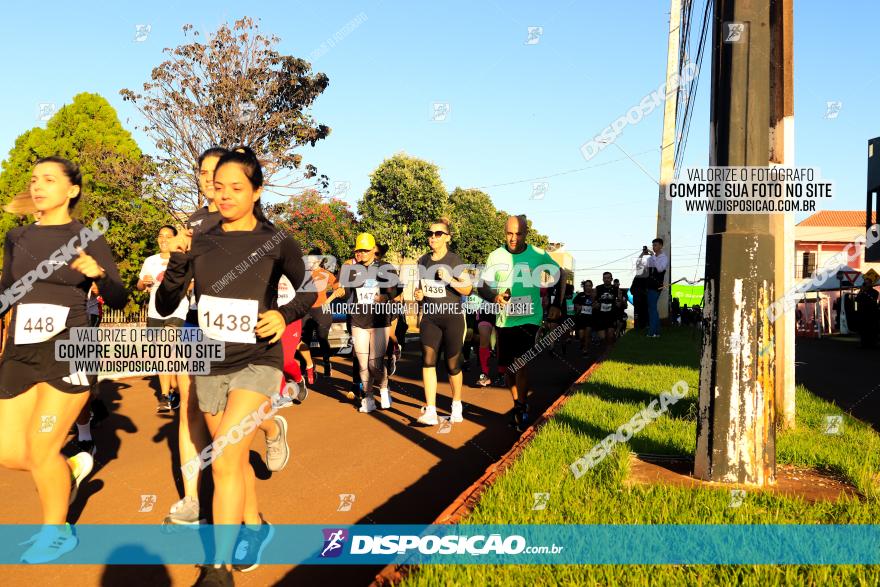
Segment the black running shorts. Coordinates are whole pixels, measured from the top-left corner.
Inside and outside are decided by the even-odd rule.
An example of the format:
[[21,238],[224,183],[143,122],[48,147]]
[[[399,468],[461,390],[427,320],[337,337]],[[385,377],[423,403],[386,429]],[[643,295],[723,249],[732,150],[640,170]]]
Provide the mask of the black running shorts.
[[498,365],[508,367],[534,347],[539,326],[534,324],[527,324],[518,326],[502,327],[496,326],[497,347],[498,355]]
[[55,360],[55,344],[57,338],[35,344],[17,345],[10,340],[0,360],[0,399],[10,399],[22,394],[38,383],[44,382],[65,393],[76,394],[88,391],[96,380],[96,376],[70,372],[75,363]]
[[419,325],[419,333],[422,346],[434,349],[438,354],[442,343],[446,358],[450,358],[461,353],[465,332],[465,314],[434,314],[423,316]]

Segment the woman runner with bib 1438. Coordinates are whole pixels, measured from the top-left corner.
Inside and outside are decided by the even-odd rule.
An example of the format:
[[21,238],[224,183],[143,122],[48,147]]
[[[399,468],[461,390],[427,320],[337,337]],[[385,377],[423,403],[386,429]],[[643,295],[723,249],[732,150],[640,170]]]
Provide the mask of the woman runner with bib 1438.
[[[212,467],[214,483],[213,520],[215,527],[215,565],[204,565],[196,585],[232,585],[231,568],[247,572],[257,567],[261,554],[275,532],[261,516],[256,499],[256,478],[248,459],[249,449],[258,428],[272,418],[272,397],[277,395],[282,378],[283,354],[279,341],[287,325],[305,316],[317,296],[302,287],[308,277],[298,243],[266,220],[260,203],[263,181],[262,169],[254,153],[248,147],[240,147],[220,157],[214,173],[214,199],[223,221],[192,239],[190,251],[185,236],[175,240],[165,277],[156,295],[156,307],[163,316],[173,312],[184,295],[190,280],[194,278],[199,324],[208,339],[225,343],[225,359],[212,363],[209,375],[195,375],[194,385],[200,408],[204,415],[215,447],[223,443],[222,451],[212,450]],[[275,309],[279,282],[282,273],[299,289],[292,301]],[[240,270],[235,278],[218,287],[221,278],[237,266]]]

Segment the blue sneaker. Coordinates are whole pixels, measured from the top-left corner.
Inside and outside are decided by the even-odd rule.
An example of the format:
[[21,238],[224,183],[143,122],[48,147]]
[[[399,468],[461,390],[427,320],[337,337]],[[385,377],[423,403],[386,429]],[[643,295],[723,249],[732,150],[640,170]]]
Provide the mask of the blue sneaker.
[[233,569],[242,572],[249,572],[257,568],[259,565],[262,553],[274,536],[274,527],[261,516],[262,523],[259,530],[253,530],[244,525],[241,528],[237,544],[233,556]]
[[78,540],[69,524],[62,525],[47,525],[42,527],[41,531],[20,545],[28,545],[29,547],[20,557],[21,562],[29,564],[44,564],[55,560],[74,549],[78,545]]

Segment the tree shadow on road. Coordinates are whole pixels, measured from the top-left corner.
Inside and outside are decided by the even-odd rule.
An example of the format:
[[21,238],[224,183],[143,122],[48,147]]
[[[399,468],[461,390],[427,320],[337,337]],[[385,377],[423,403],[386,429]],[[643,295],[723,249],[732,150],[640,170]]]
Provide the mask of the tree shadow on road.
[[[438,434],[400,421],[399,413],[378,410],[373,415],[395,432],[411,441],[413,445],[434,455],[440,460],[415,482],[387,498],[384,504],[363,515],[356,524],[430,524],[464,491],[511,448],[522,435],[508,426],[508,415],[469,406],[468,419],[482,424],[483,430],[458,448],[448,446]],[[541,375],[535,378],[535,393],[530,398],[533,414],[540,414],[573,384],[587,366],[578,354],[571,349],[566,358],[576,368],[570,369],[552,369],[552,363],[556,360],[545,354],[535,360],[534,373]],[[298,565],[274,585],[312,585],[327,584],[366,585],[373,581],[381,566],[352,566]],[[396,387],[392,390],[398,402],[401,395],[412,398],[421,403],[424,399],[420,380],[417,385],[412,378],[402,382],[395,378]],[[318,540],[315,545],[315,555],[319,552],[322,543]],[[506,394],[507,390],[486,387]],[[442,380],[442,373],[438,373],[438,379]]]
[[69,518],[73,524],[78,520],[90,497],[103,489],[104,482],[94,478],[95,474],[100,471],[110,462],[117,459],[122,442],[122,433],[133,434],[139,430],[130,418],[121,414],[119,410],[122,397],[120,391],[132,387],[128,384],[120,381],[105,380],[98,383],[98,396],[103,402],[107,408],[109,415],[101,421],[101,426],[92,430],[93,436],[97,449],[94,459],[94,465],[90,476],[79,488],[77,498],[69,510]]

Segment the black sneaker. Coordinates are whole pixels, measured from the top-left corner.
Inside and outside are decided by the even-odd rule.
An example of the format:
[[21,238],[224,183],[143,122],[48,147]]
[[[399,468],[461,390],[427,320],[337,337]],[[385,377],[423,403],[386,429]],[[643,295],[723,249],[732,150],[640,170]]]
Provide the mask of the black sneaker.
[[159,397],[159,402],[156,409],[157,413],[163,413],[172,411],[170,400],[169,396],[163,395]]
[[507,386],[505,378],[506,377],[502,375],[498,375],[493,381],[492,379],[492,386],[506,388]]
[[75,438],[64,445],[61,452],[66,458],[70,458],[81,452],[87,452],[93,457],[96,455],[96,446],[94,440],[79,440]]
[[91,419],[91,424],[93,428],[98,428],[103,420],[104,420],[109,416],[109,412],[103,401],[95,397],[90,403]]
[[258,531],[252,530],[245,525],[242,525],[233,555],[233,567],[236,571],[247,572],[254,570],[259,566],[261,556],[266,547],[274,536],[274,527],[261,517],[263,523]]
[[331,363],[331,362],[328,358],[324,363],[324,376],[328,378],[331,377],[332,370]]
[[515,401],[514,407],[511,411],[511,416],[509,424],[518,431],[521,432],[525,431],[531,423],[531,420],[528,412],[529,408],[528,404],[523,404]]
[[168,400],[169,406],[171,410],[175,410],[179,409],[180,405],[180,395],[176,390],[168,394]]
[[302,381],[298,383],[298,390],[296,396],[292,399],[294,399],[301,403],[308,397],[309,391],[306,385],[306,381],[302,379]]
[[201,571],[193,587],[233,587],[234,585],[232,574],[224,565],[201,565]]

